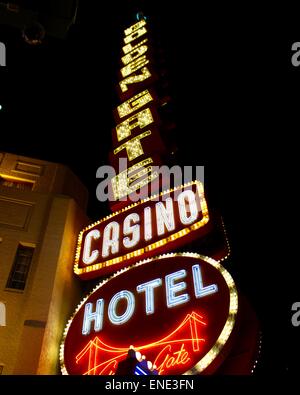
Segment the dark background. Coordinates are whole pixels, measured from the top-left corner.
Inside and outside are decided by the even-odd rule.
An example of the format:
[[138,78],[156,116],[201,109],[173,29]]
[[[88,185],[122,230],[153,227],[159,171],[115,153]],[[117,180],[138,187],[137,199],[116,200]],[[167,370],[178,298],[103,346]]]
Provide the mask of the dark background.
[[213,2],[202,4],[189,0],[177,3],[169,1],[139,1],[107,2],[81,1],[76,25],[72,27],[66,40],[47,39],[41,47],[33,48],[22,42],[19,32],[1,27],[0,38],[7,46],[7,68],[0,68],[1,87],[0,92],[1,103],[0,150],[67,164],[89,188],[90,198],[88,213],[92,222],[108,212],[107,204],[97,201],[95,194],[97,183],[95,175],[97,167],[108,163],[108,151],[111,145],[112,111],[117,102],[114,94],[123,28],[132,23],[136,12],[142,10],[155,25],[165,48],[173,97],[174,119],[177,123],[176,136],[179,148],[178,159],[183,165],[205,165],[205,186],[210,207],[218,208],[223,215],[232,250],[232,258],[228,267],[231,273],[256,310],[262,326],[262,352],[256,375],[284,375],[298,372],[300,365],[298,360],[300,329],[291,326],[291,303],[300,300],[296,271],[298,263],[298,243],[293,225],[297,225],[298,167],[299,149],[296,140],[298,129],[300,67],[294,68],[290,63],[292,42],[300,41],[300,23],[297,19],[297,9],[292,5],[280,6],[270,5],[262,6],[260,2],[220,4]]

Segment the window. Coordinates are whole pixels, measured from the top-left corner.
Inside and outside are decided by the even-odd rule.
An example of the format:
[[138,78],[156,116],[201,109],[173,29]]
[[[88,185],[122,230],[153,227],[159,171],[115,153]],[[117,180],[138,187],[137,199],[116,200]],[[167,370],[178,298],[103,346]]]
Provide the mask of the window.
[[2,302],[0,302],[0,326],[6,326],[6,308],[4,303]]
[[4,365],[0,363],[0,374],[1,376],[3,371]]
[[24,290],[27,276],[32,259],[34,250],[34,248],[26,246],[19,244],[16,255],[14,263],[8,279],[6,287],[13,289]]
[[32,190],[34,185],[34,182],[18,179],[13,178],[1,175],[0,176],[0,185],[7,187],[14,188],[21,190]]

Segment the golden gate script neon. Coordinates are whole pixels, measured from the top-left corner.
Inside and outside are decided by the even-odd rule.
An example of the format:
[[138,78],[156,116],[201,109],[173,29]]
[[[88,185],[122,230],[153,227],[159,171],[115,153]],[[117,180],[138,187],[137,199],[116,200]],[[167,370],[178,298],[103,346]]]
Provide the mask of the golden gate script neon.
[[[187,315],[177,328],[168,335],[157,341],[134,348],[138,351],[149,354],[150,352],[157,356],[153,358],[154,363],[157,367],[159,374],[172,374],[172,370],[178,366],[187,364],[191,358],[191,353],[196,353],[201,351],[201,346],[205,341],[204,337],[201,337],[201,327],[207,325],[202,315],[194,312]],[[111,346],[104,343],[98,335],[93,340],[89,341],[85,347],[76,355],[76,363],[85,366],[85,375],[114,375],[118,362],[126,357],[128,348],[120,348]]]

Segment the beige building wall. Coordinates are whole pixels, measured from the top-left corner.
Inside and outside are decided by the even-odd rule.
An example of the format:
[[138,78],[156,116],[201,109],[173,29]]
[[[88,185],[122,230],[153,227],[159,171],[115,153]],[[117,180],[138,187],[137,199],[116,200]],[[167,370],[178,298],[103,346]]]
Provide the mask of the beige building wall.
[[[72,269],[78,233],[89,222],[85,212],[88,195],[85,188],[74,174],[66,167],[61,165],[5,153],[0,153],[0,307],[0,313],[5,314],[5,325],[0,325],[0,373],[5,374],[59,374],[59,348],[64,326],[81,297],[81,286]],[[7,283],[19,243],[26,246],[35,248],[24,291],[7,288]]]

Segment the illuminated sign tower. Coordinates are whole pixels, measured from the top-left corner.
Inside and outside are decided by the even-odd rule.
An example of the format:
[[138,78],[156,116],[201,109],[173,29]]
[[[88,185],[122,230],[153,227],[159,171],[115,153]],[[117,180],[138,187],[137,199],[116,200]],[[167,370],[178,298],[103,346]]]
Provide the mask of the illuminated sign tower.
[[[74,266],[74,272],[83,280],[103,278],[94,290],[81,301],[65,329],[60,354],[61,366],[63,374],[85,374],[90,375],[115,374],[133,344],[136,351],[147,356],[156,367],[158,374],[173,374],[250,373],[254,363],[258,332],[255,316],[250,323],[245,324],[245,315],[249,315],[252,310],[238,291],[234,280],[225,267],[229,252],[221,222],[209,210],[201,180],[192,180],[186,183],[170,185],[169,174],[160,171],[162,165],[166,165],[170,147],[164,123],[159,114],[159,107],[165,103],[159,96],[156,88],[160,83],[160,73],[155,67],[154,45],[151,38],[147,20],[143,18],[124,30],[120,70],[117,88],[120,103],[114,111],[115,126],[112,137],[113,147],[109,154],[110,162],[116,172],[109,185],[111,214],[82,230],[79,236]],[[214,235],[221,230],[223,241],[216,244]],[[250,338],[256,340],[242,352]]]

